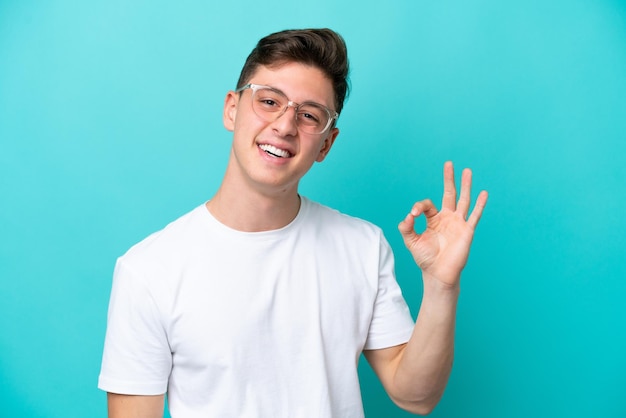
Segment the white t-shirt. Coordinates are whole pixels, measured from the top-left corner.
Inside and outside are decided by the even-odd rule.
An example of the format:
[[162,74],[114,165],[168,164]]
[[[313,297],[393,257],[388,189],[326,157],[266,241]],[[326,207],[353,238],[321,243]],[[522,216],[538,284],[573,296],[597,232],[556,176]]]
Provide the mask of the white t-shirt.
[[99,388],[109,392],[133,395],[155,395],[167,392],[171,418],[241,417],[334,417],[339,418],[364,417],[357,372],[357,363],[362,350],[386,348],[408,341],[413,328],[413,321],[394,276],[392,252],[380,229],[371,224],[302,198],[301,210],[290,224],[278,230],[250,233],[233,230],[218,222],[203,204],[136,245],[118,260],[114,275]]

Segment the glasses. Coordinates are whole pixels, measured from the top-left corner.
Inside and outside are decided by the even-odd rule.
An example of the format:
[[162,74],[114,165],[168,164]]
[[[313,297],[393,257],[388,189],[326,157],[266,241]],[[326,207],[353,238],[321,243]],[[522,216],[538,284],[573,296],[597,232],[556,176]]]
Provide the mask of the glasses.
[[306,102],[299,104],[290,100],[281,92],[269,86],[259,85],[250,83],[243,86],[234,92],[238,93],[248,89],[252,89],[252,108],[256,115],[268,122],[272,122],[276,120],[286,112],[289,107],[295,108],[295,118],[297,127],[301,132],[309,134],[322,134],[330,127],[332,123],[338,119],[339,114],[335,111],[315,102]]

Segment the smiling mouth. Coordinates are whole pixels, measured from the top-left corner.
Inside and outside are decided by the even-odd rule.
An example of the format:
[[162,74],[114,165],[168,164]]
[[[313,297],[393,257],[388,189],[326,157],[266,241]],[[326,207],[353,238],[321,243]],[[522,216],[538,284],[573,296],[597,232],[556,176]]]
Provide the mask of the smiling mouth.
[[286,150],[280,149],[272,145],[266,144],[263,144],[259,145],[260,150],[261,149],[266,153],[272,156],[280,158],[288,158],[292,156],[291,153]]

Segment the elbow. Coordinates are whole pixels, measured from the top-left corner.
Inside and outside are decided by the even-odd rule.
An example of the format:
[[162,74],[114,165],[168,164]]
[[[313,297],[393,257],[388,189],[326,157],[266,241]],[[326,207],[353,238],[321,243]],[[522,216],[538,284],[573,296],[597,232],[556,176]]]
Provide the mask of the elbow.
[[413,414],[419,415],[423,416],[428,415],[436,408],[437,402],[395,402],[397,406],[404,410]]
[[419,398],[409,399],[405,399],[394,397],[391,398],[396,405],[400,408],[404,410],[413,414],[425,416],[433,412],[433,411],[439,402],[441,398],[442,393],[432,393],[428,396]]

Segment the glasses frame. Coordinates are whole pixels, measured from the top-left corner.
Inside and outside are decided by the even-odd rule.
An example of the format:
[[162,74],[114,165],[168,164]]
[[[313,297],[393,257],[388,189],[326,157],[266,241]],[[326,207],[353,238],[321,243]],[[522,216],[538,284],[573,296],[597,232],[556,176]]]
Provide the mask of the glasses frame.
[[[301,106],[308,105],[314,105],[322,108],[328,113],[328,120],[325,127],[320,132],[308,134],[317,135],[325,133],[334,122],[338,119],[339,115],[337,112],[321,104],[311,101],[307,101],[300,104],[292,101],[281,91],[271,86],[249,83],[235,90],[235,93],[240,93],[247,89],[251,89],[254,96],[259,89],[269,89],[283,96],[287,99],[287,102],[282,109],[273,120],[268,122],[272,122],[284,115],[289,107],[294,107],[295,112],[296,125],[300,131],[302,129],[298,123],[298,111]],[[256,115],[264,119],[266,119],[263,116],[258,114],[254,108],[253,102],[251,107]]]

